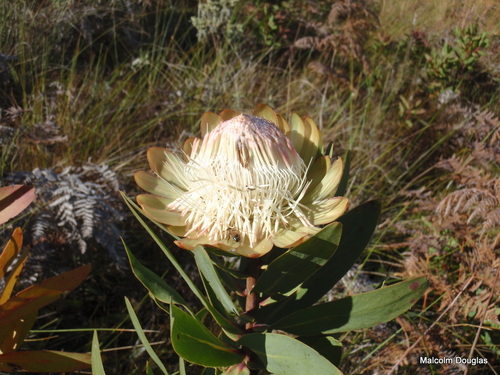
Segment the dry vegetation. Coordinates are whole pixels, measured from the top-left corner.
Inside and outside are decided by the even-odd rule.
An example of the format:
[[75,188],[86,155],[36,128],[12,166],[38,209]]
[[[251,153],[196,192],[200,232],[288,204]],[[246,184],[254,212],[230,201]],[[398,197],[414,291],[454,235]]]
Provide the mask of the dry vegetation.
[[[72,203],[73,194],[94,189],[89,199],[106,199],[95,193],[107,176],[96,174],[94,181],[83,172],[99,165],[104,171],[111,168],[128,194],[135,194],[130,172],[146,168],[144,150],[151,145],[181,146],[181,141],[193,132],[203,111],[227,108],[248,111],[261,101],[287,115],[291,110],[315,118],[339,155],[352,150],[351,177],[347,194],[355,204],[370,198],[381,198],[385,210],[375,238],[353,277],[373,286],[386,279],[425,273],[432,284],[423,301],[394,322],[344,337],[345,349],[341,368],[348,374],[499,374],[499,296],[500,152],[500,8],[496,1],[382,1],[263,1],[247,2],[206,0],[201,6],[194,1],[98,1],[95,6],[82,1],[56,0],[0,3],[0,173],[2,184],[18,182],[41,171],[52,177],[52,184],[38,184],[41,196],[31,220],[45,218],[56,228],[63,202]],[[127,295],[139,304],[145,293],[97,238],[61,225],[64,235],[48,234],[42,244],[51,256],[35,258],[46,263],[40,272],[56,272],[72,263],[93,262],[93,278],[54,312],[41,316],[38,326],[49,331],[58,328],[130,328],[122,296]],[[132,220],[121,220],[126,211],[115,199],[109,196],[109,212],[76,214],[74,229],[84,223],[93,232],[105,220],[126,234],[131,247],[137,246],[143,260],[160,274],[168,274],[161,256],[148,248]],[[147,357],[131,333],[114,330],[102,338],[110,374],[141,374]],[[167,364],[177,363],[166,343],[167,329],[155,306],[143,301],[139,314],[151,332],[151,341],[159,341],[158,351]],[[465,368],[418,365],[418,355],[476,357],[487,358],[490,364]],[[43,342],[46,347],[89,351],[91,333],[75,332]],[[70,243],[75,237],[87,251],[83,255]],[[80,185],[70,194],[60,190],[70,182]],[[102,195],[112,194],[107,186]]]

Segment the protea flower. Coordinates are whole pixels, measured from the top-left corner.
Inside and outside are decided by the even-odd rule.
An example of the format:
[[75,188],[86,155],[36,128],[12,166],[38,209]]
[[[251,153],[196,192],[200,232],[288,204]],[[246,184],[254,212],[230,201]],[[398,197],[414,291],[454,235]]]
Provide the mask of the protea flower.
[[332,162],[330,157],[323,154],[322,135],[311,118],[292,114],[290,124],[266,105],[258,105],[252,115],[240,114],[228,109],[218,114],[208,112],[203,115],[201,121],[202,138],[189,138],[184,145],[184,155],[177,155],[165,148],[150,148],[147,154],[149,165],[154,173],[136,172],[135,179],[139,186],[150,193],[139,195],[137,201],[147,215],[158,222],[167,225],[170,232],[182,238],[175,243],[185,249],[192,249],[198,245],[207,245],[249,257],[261,257],[274,247],[287,248],[295,246],[318,232],[322,225],[330,223],[344,213],[348,205],[348,199],[334,196],[342,176],[343,164],[341,158]]

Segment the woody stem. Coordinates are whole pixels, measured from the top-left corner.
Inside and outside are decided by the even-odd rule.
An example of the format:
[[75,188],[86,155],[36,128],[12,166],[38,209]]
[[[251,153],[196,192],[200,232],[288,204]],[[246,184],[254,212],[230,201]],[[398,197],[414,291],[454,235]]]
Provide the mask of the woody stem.
[[[247,271],[246,288],[245,292],[246,296],[245,312],[249,315],[252,315],[257,309],[259,305],[259,298],[258,293],[254,293],[253,290],[258,278],[260,270],[260,263],[259,259],[248,259]],[[245,326],[246,330],[251,330],[253,327],[253,323],[247,323]]]

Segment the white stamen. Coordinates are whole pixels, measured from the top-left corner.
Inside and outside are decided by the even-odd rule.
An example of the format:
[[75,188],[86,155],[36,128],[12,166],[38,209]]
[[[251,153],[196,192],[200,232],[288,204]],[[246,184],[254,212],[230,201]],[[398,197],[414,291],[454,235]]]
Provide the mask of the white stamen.
[[307,167],[289,141],[274,124],[259,117],[241,115],[224,122],[205,135],[203,141],[194,143],[191,154],[183,172],[189,184],[187,191],[169,205],[170,209],[180,212],[186,219],[187,230],[186,237],[193,233],[205,235],[211,240],[224,240],[228,238],[228,229],[237,234],[238,243],[248,239],[250,246],[255,246],[261,239],[274,237],[281,228],[289,226],[290,219],[296,218],[305,226],[312,226],[304,212],[304,206],[299,203],[310,184],[306,179]]

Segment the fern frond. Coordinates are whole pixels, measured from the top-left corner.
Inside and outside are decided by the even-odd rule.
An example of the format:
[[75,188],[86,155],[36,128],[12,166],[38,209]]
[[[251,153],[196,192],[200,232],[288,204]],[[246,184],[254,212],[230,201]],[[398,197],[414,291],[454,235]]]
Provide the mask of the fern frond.
[[[79,249],[82,254],[86,252],[91,241],[100,245],[107,250],[114,260],[121,262],[120,258],[117,254],[117,249],[121,247],[119,239],[123,234],[118,226],[125,216],[121,210],[123,206],[118,193],[120,184],[115,172],[107,164],[87,164],[81,167],[65,167],[59,173],[52,169],[41,170],[36,168],[33,172],[15,173],[7,176],[6,182],[15,183],[30,183],[36,188],[38,197],[36,204],[39,211],[30,226],[33,240],[40,241],[54,236],[55,232],[59,232],[65,239]],[[110,235],[102,235],[107,231]]]

